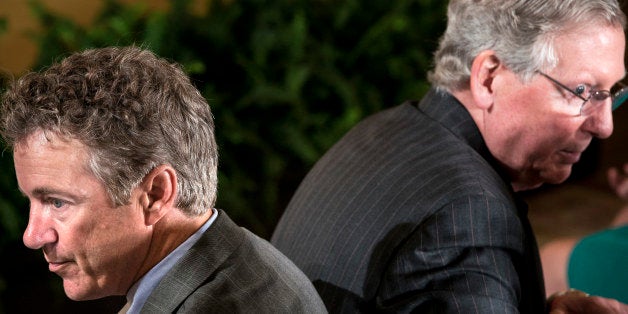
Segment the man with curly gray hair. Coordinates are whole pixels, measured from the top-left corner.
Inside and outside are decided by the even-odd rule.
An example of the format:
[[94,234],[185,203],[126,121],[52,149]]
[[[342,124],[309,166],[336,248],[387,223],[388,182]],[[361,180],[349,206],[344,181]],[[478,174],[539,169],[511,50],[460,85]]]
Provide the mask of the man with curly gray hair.
[[23,238],[26,247],[42,250],[50,270],[60,276],[67,296],[75,301],[127,294],[127,313],[166,313],[234,312],[296,313],[325,312],[324,307],[312,285],[299,269],[268,243],[232,222],[224,211],[215,209],[218,155],[212,114],[206,101],[178,66],[136,47],[109,47],[76,53],[40,72],[27,74],[12,84],[3,97],[0,115],[0,132],[13,153],[19,189],[30,200],[30,216]]
[[[270,240],[300,267],[313,282],[331,313],[350,313],[370,311],[436,313],[545,313],[546,302],[536,242],[527,217],[527,208],[516,192],[566,180],[592,139],[610,137],[613,128],[612,113],[626,98],[626,90],[613,91],[614,85],[624,77],[625,16],[616,0],[450,0],[448,7],[448,24],[435,55],[435,67],[429,75],[433,88],[419,101],[410,101],[370,117],[353,128],[319,160],[295,193]],[[582,298],[580,293],[566,293],[551,300],[552,309],[563,310],[585,309],[588,313],[600,313],[604,306],[621,308],[616,301],[600,298]]]

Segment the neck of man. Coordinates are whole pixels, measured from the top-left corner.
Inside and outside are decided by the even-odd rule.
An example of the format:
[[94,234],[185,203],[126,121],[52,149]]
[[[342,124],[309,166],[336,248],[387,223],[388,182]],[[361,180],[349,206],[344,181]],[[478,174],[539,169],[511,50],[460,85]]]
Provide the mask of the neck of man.
[[147,254],[136,276],[133,281],[134,284],[151,269],[192,235],[215,214],[213,210],[209,210],[205,213],[199,216],[190,217],[177,209],[171,211],[163,217],[153,226],[153,230]]

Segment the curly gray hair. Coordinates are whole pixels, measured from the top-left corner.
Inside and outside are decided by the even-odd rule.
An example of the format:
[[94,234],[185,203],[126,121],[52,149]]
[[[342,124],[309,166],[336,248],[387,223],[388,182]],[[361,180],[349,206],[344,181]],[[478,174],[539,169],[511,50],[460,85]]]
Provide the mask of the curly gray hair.
[[87,167],[104,185],[114,205],[119,206],[129,202],[131,192],[154,167],[164,164],[170,164],[177,172],[178,195],[176,201],[176,206],[189,215],[200,215],[213,206],[216,198],[218,153],[214,135],[214,124],[212,114],[208,104],[180,67],[137,47],[109,47],[98,49],[93,49],[71,55],[40,73],[29,73],[10,85],[3,98],[0,110],[0,132],[9,147],[14,147],[30,135],[39,131],[68,139],[75,139],[87,146],[90,155]]

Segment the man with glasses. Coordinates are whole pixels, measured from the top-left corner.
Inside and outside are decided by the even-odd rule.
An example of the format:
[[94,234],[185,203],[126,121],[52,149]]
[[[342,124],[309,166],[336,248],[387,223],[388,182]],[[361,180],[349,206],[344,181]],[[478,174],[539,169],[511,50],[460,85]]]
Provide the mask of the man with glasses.
[[[595,90],[589,87],[589,88],[584,84],[579,84],[574,90],[559,81],[544,73],[539,71],[538,73],[547,78],[561,88],[582,100],[582,103],[579,107],[580,109],[577,115],[590,115],[596,110],[598,106],[606,102],[608,98],[612,98],[612,106],[611,108],[613,111],[623,104],[628,97],[628,89],[620,81],[616,84],[613,92],[605,90]],[[578,108],[578,106],[573,107]]]
[[590,313],[627,309],[616,301],[569,292],[546,302],[537,245],[527,217],[527,208],[516,192],[563,182],[593,138],[607,138],[613,131],[612,113],[626,98],[626,91],[610,92],[625,75],[624,56],[626,19],[616,0],[502,0],[451,0],[448,9],[448,25],[435,56],[435,67],[429,76],[433,89],[419,102],[410,101],[370,117],[356,126],[322,157],[299,187],[275,230],[272,242],[309,276],[331,313],[348,313],[373,311],[443,313],[544,313],[548,305],[559,313],[580,310]]

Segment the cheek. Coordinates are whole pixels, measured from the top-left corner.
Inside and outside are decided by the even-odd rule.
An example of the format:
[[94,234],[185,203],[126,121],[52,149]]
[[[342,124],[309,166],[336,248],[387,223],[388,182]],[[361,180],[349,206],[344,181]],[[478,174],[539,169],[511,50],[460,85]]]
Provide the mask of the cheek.
[[116,244],[116,239],[117,231],[110,228],[103,224],[98,224],[91,226],[86,226],[83,228],[77,229],[74,235],[74,245],[77,262],[86,273],[97,274],[101,272],[100,268],[107,263],[106,260],[117,251]]
[[552,118],[541,121],[536,131],[544,140],[546,142],[557,144],[564,144],[579,140],[577,138],[583,123],[580,119],[571,117],[565,118],[554,116],[548,116]]
[[507,122],[502,124],[500,128],[492,130],[493,137],[486,139],[489,148],[495,157],[511,169],[520,171],[540,162],[549,159],[558,151],[564,148],[572,141],[578,129],[578,127],[572,123],[563,123],[568,121],[554,120],[547,118],[551,116],[539,116],[534,119],[526,119],[525,116],[515,114],[501,120]]
[[567,125],[558,125],[552,122],[544,124],[540,124],[535,128],[530,129],[527,146],[532,155],[539,155],[538,157],[543,158],[563,149],[573,140],[577,128],[574,129]]
[[150,234],[137,227],[133,227],[130,220],[123,224],[112,221],[108,224],[98,224],[90,233],[86,234],[83,243],[79,243],[79,248],[76,256],[77,262],[85,279],[90,278],[89,281],[97,282],[100,287],[123,293],[136,275],[141,262],[144,258],[150,245]]
[[77,246],[81,248],[82,253],[86,259],[97,259],[101,260],[119,254],[127,243],[132,242],[133,234],[138,233],[135,230],[137,225],[132,218],[117,211],[119,209],[109,208],[101,209],[101,215],[96,214],[92,215],[90,221],[82,224],[80,227],[75,229],[74,240]]
[[[571,122],[566,120],[559,124],[560,121],[555,121],[549,122],[534,132],[535,136],[531,137],[528,159],[533,168],[542,172],[550,169],[558,171],[562,173],[571,169],[571,162],[563,156],[564,151],[582,150],[584,145],[582,140],[578,138],[580,124],[573,123],[573,118]],[[555,183],[553,179],[547,182]],[[559,174],[560,178],[565,174]]]

